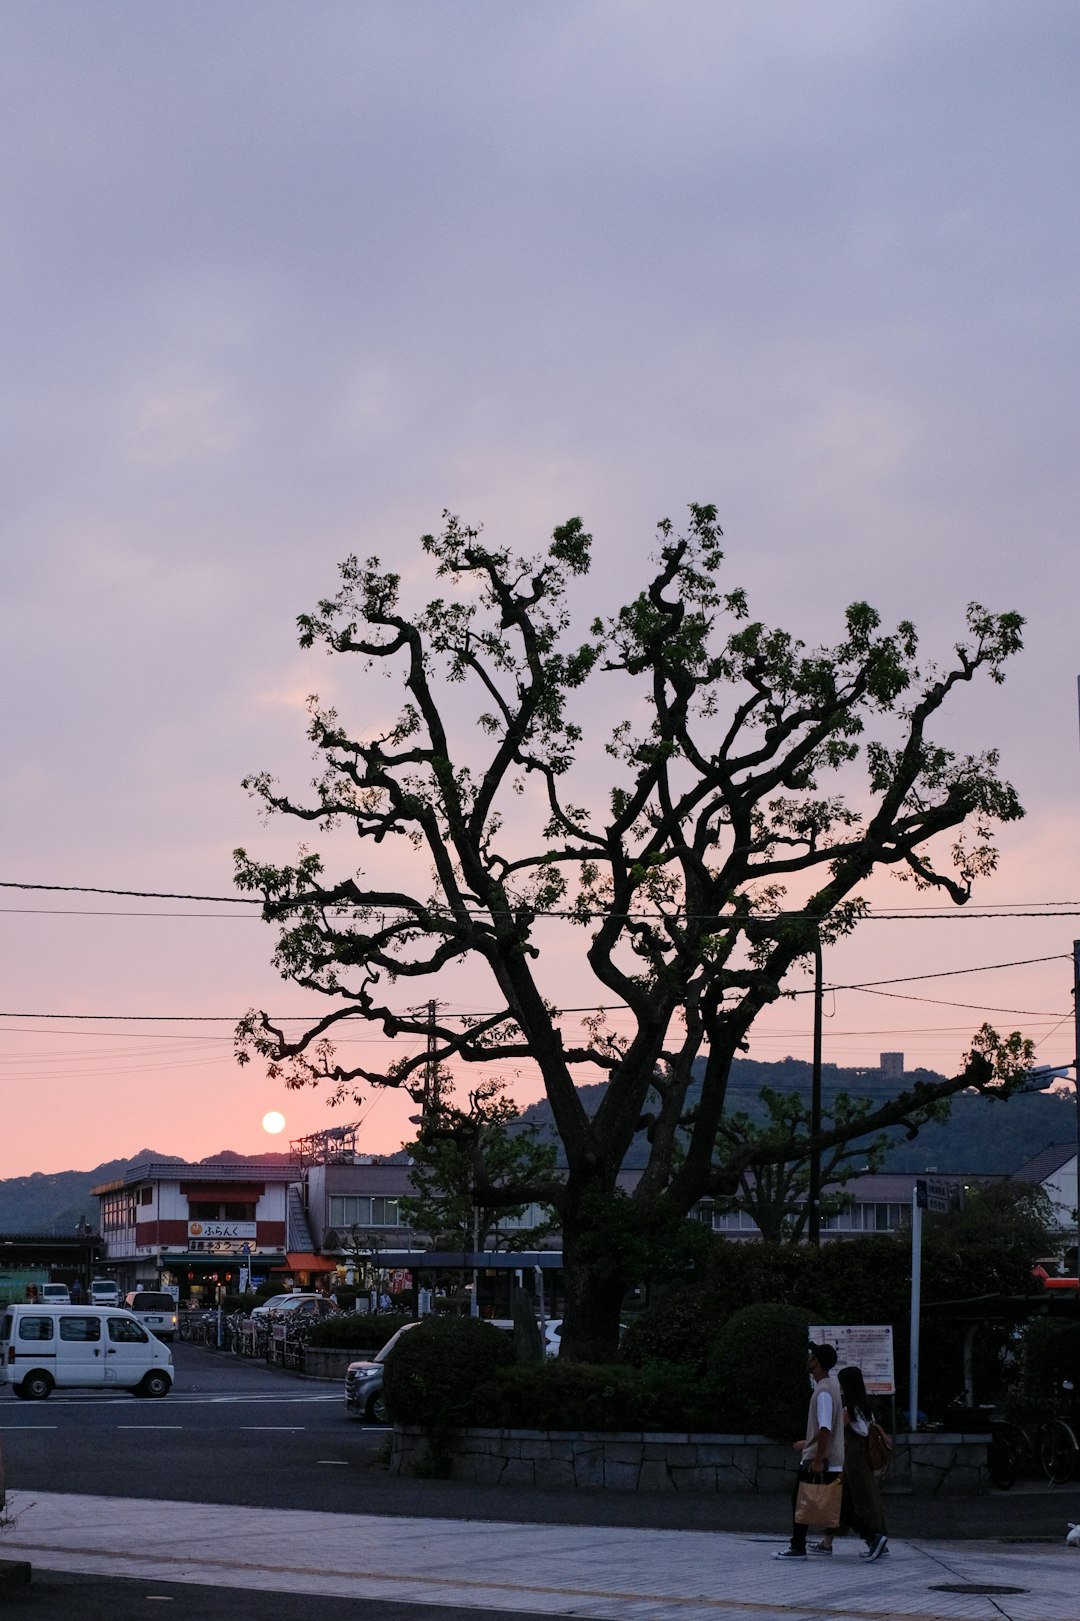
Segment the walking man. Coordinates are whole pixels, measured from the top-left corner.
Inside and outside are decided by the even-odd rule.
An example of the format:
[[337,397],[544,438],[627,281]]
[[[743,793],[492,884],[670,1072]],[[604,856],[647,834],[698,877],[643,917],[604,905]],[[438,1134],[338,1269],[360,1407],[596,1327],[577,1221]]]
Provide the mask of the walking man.
[[834,1373],[837,1357],[836,1349],[829,1345],[816,1345],[811,1343],[808,1355],[808,1370],[814,1382],[809,1406],[806,1436],[793,1444],[801,1457],[792,1497],[792,1532],[789,1546],[773,1555],[778,1559],[806,1559],[807,1526],[796,1522],[795,1509],[800,1481],[836,1477],[842,1473],[844,1436],[841,1416],[842,1402],[839,1385]]

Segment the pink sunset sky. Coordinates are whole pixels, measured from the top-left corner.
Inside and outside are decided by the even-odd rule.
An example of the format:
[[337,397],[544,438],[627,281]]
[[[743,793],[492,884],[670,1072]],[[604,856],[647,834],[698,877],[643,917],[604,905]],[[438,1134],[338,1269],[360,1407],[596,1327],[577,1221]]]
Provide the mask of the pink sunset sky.
[[[0,19],[5,357],[3,361],[3,883],[229,897],[233,847],[287,857],[297,830],[261,823],[240,778],[266,768],[299,792],[312,777],[303,703],[316,690],[361,728],[374,701],[360,671],[297,649],[295,617],[336,588],[336,564],[351,551],[390,559],[420,590],[417,540],[448,508],[524,553],[577,513],[597,539],[587,606],[613,608],[642,583],[658,519],[715,501],[726,536],[728,581],[747,587],[753,613],[814,643],[838,639],[845,604],[861,598],[919,625],[927,657],[948,658],[970,599],[1027,617],[1026,647],[1003,685],[961,691],[939,734],[964,753],[996,746],[1029,814],[1001,836],[1001,867],[962,914],[885,878],[868,891],[881,919],[827,954],[828,983],[907,982],[826,996],[825,1059],[875,1065],[882,1050],[951,1072],[981,1021],[1031,1034],[1048,1065],[1072,1060],[1071,941],[1080,934],[1077,558],[1077,60],[1080,13],[1052,2],[866,5],[863,0],[638,0],[289,3],[151,5],[13,0]],[[291,1094],[232,1061],[231,1026],[253,1004],[281,1017],[324,1011],[270,968],[273,937],[251,906],[10,887],[0,890],[0,1177],[87,1167],[146,1147],[194,1158],[228,1147],[251,1153],[362,1115],[367,1150],[399,1147],[413,1105],[385,1094],[332,1114],[318,1093]],[[809,1056],[811,1008],[801,996],[760,1021],[751,1057]],[[552,997],[579,1005],[581,936],[550,927]],[[459,1012],[491,1006],[492,987],[460,974],[438,991]],[[261,1131],[268,1109],[287,1116],[283,1140]],[[510,1077],[522,1103],[539,1095],[534,1076]]]

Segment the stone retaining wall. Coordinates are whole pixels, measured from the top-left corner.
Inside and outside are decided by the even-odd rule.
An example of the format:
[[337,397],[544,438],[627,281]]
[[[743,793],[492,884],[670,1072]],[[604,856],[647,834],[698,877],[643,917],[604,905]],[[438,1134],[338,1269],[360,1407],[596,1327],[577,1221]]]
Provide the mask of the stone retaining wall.
[[[797,1464],[791,1447],[754,1435],[549,1432],[471,1428],[452,1432],[447,1440],[451,1478],[476,1483],[720,1494],[753,1491],[764,1493],[790,1490]],[[974,1495],[988,1489],[987,1434],[898,1434],[890,1468],[882,1483],[884,1492],[926,1495]],[[394,1426],[390,1472],[410,1475],[429,1448],[425,1430],[412,1426]]]

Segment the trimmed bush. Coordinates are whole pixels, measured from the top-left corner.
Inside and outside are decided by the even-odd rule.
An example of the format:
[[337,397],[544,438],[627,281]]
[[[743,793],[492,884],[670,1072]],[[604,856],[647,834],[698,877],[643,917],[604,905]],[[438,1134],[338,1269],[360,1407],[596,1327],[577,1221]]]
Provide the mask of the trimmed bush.
[[641,1312],[628,1327],[620,1348],[620,1359],[637,1369],[656,1363],[677,1365],[702,1376],[707,1370],[710,1352],[718,1332],[728,1314],[727,1306],[713,1287],[697,1286],[671,1292]]
[[410,1316],[398,1314],[341,1313],[321,1320],[313,1328],[307,1343],[315,1348],[342,1348],[375,1351],[379,1350],[405,1322],[411,1321]]
[[723,1430],[764,1434],[781,1440],[793,1440],[804,1434],[810,1391],[807,1369],[808,1327],[822,1320],[819,1314],[795,1306],[762,1303],[748,1306],[735,1313],[718,1333],[710,1358],[710,1375],[722,1395]]
[[475,1390],[466,1422],[483,1427],[602,1431],[711,1431],[716,1429],[717,1397],[710,1384],[688,1369],[654,1364],[642,1369],[621,1365],[590,1365],[556,1360],[543,1366],[520,1365],[500,1370],[495,1377]]
[[491,1379],[493,1372],[514,1362],[513,1338],[483,1321],[469,1318],[429,1317],[400,1341],[385,1363],[384,1387],[388,1406],[397,1422],[420,1425],[436,1434],[469,1422],[472,1399],[477,1386]]

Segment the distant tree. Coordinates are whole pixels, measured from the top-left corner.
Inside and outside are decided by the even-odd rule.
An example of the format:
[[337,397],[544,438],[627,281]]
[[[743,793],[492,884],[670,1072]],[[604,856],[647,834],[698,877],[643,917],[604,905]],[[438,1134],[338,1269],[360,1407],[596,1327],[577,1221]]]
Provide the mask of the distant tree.
[[[746,1211],[766,1239],[796,1242],[804,1235],[809,1215],[810,1153],[800,1157],[758,1164],[747,1159],[738,1174],[738,1192],[716,1203],[720,1211]],[[761,1125],[744,1111],[723,1120],[717,1137],[721,1155],[735,1154],[742,1160],[757,1147],[769,1150],[778,1144],[789,1145],[800,1137],[810,1140],[810,1108],[798,1093],[781,1093],[764,1086],[760,1094],[767,1113],[767,1124]],[[852,1196],[843,1191],[844,1184],[859,1174],[880,1170],[889,1139],[882,1133],[853,1150],[848,1137],[841,1137],[821,1158],[818,1211],[824,1221],[852,1206]],[[840,1092],[822,1114],[823,1129],[847,1130],[869,1116],[872,1104]]]
[[[383,719],[387,686],[369,680],[357,728],[313,698],[309,733],[323,764],[310,795],[295,800],[264,773],[246,783],[263,808],[322,831],[344,823],[376,870],[323,881],[334,843],[282,866],[236,851],[237,884],[264,897],[264,917],[280,929],[274,960],[284,977],[336,1004],[296,1037],[253,1011],[238,1028],[238,1057],[260,1054],[288,1085],[327,1083],[343,1099],[365,1084],[405,1088],[421,1099],[427,1065],[531,1064],[544,1080],[567,1169],[523,1186],[478,1188],[487,1204],[553,1206],[562,1232],[565,1281],[564,1356],[600,1362],[612,1358],[634,1251],[633,1224],[610,1220],[621,1165],[639,1132],[648,1139],[648,1159],[631,1197],[637,1225],[665,1233],[703,1198],[735,1194],[742,1171],[807,1157],[805,1130],[785,1141],[718,1148],[731,1064],[757,1020],[815,948],[852,930],[865,910],[861,887],[876,869],[892,870],[961,905],[996,861],[992,829],[1023,814],[1013,788],[998,778],[996,751],[960,756],[930,738],[930,725],[957,687],[985,674],[995,683],[1021,644],[1021,618],[969,606],[966,631],[946,665],[919,667],[916,630],[907,620],[888,633],[865,602],[848,607],[838,642],[810,650],[789,633],[750,619],[744,591],[720,589],[721,537],[713,506],[692,505],[685,535],[663,521],[651,576],[626,604],[573,634],[569,591],[591,568],[591,539],[577,517],[557,528],[543,557],[521,559],[452,517],[421,545],[446,593],[413,610],[402,605],[402,578],[373,559],[343,564],[339,593],[299,620],[301,645],[356,658],[369,677],[398,672],[404,691],[398,712]],[[1031,1060],[1022,1039],[981,1032],[959,1073],[938,1084],[917,1082],[860,1118],[819,1134],[821,1152],[899,1123],[914,1131],[957,1090],[1008,1085]],[[572,999],[620,1010],[617,1022],[599,1012],[583,1034],[551,1004],[549,950],[565,965],[566,937],[549,920],[562,917],[582,931]],[[422,1006],[444,968],[472,963],[488,977],[490,1012],[431,1020]],[[380,1027],[394,1054],[387,1063],[339,1059],[333,1038],[357,1019]],[[603,744],[585,741],[585,692],[598,686],[622,716]],[[591,1117],[578,1096],[579,1080],[606,1080],[605,1098]],[[386,844],[417,857],[412,880],[385,861]],[[602,1252],[596,1233],[621,1230],[628,1245]],[[702,1085],[689,1099],[699,1057]]]
[[527,1212],[529,1202],[507,1206],[495,1195],[551,1178],[556,1166],[556,1146],[538,1139],[535,1128],[518,1123],[516,1107],[505,1097],[505,1081],[494,1076],[481,1081],[470,1093],[466,1110],[441,1101],[426,1112],[416,1141],[409,1146],[414,1195],[399,1199],[399,1208],[409,1224],[452,1248],[483,1249],[494,1234],[504,1250],[535,1248],[537,1240],[552,1229],[550,1218],[528,1227],[501,1227],[499,1223],[519,1221]]

